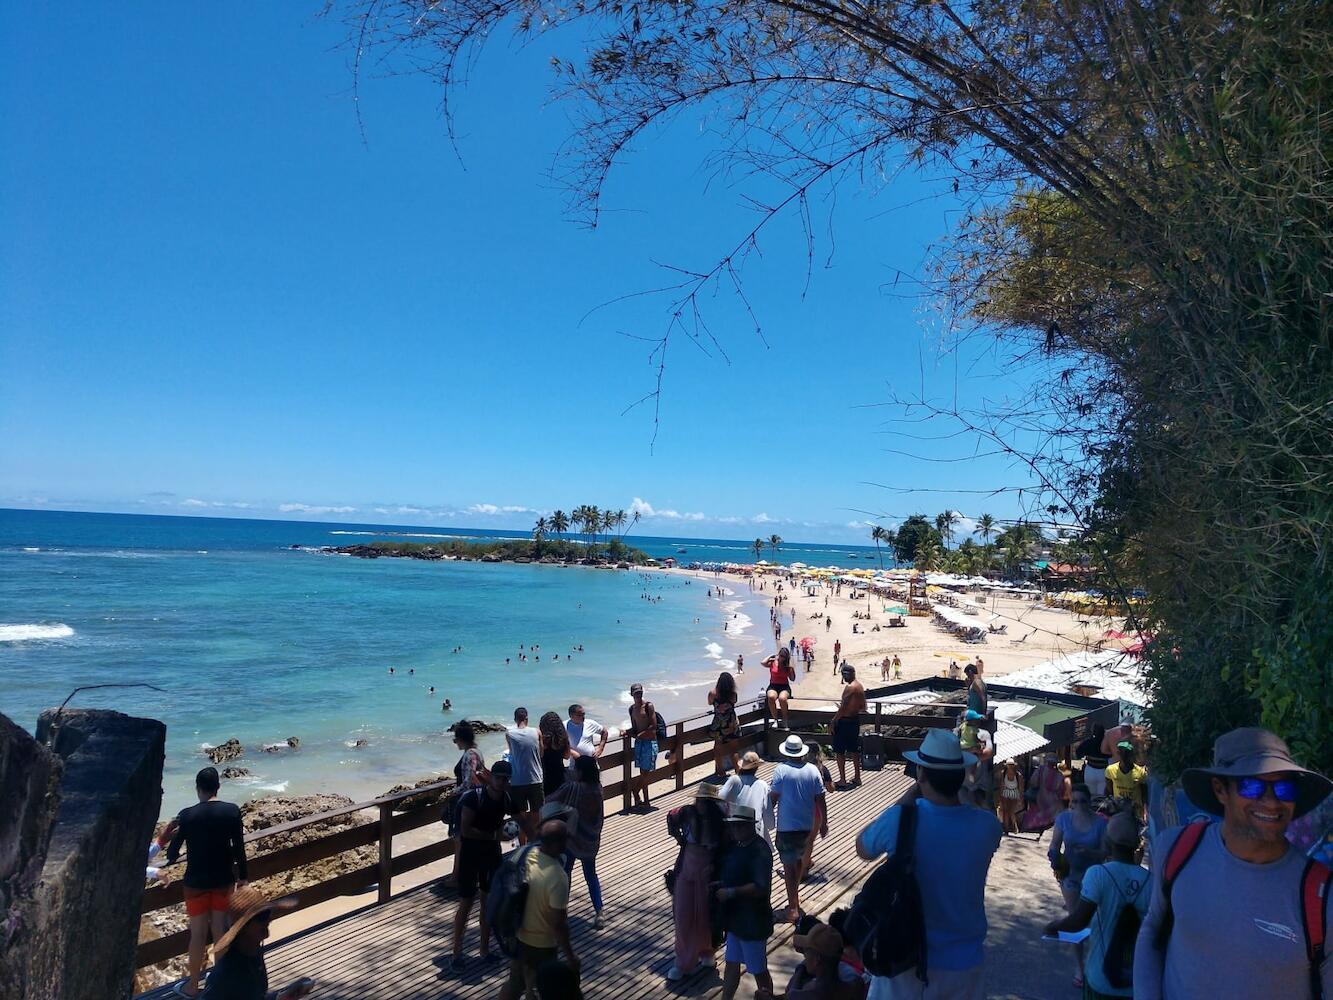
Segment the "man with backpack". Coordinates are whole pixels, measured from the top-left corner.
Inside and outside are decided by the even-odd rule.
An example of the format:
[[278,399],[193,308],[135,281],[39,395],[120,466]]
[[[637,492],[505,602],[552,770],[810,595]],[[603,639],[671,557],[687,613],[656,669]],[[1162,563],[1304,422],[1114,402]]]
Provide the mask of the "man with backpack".
[[917,798],[891,807],[859,834],[856,852],[868,862],[887,855],[890,862],[874,873],[855,902],[843,928],[873,974],[869,1000],[980,1000],[984,995],[984,943],[988,927],[983,903],[989,865],[1004,835],[996,815],[959,802],[967,768],[977,763],[974,756],[963,751],[957,735],[944,729],[929,729],[919,751],[904,751],[904,757],[916,766]]
[[538,843],[523,849],[525,895],[522,916],[516,931],[515,953],[511,959],[509,977],[499,994],[500,1000],[517,1000],[521,996],[536,1000],[538,971],[546,962],[557,959],[560,951],[564,953],[567,965],[577,974],[582,963],[572,948],[567,919],[569,877],[565,870],[563,858],[568,844],[568,826],[564,820],[552,818],[540,823]]
[[466,790],[459,802],[459,836],[455,870],[459,899],[453,923],[451,970],[459,973],[466,967],[462,952],[463,939],[474,900],[479,892],[481,896],[479,953],[483,962],[498,962],[500,957],[490,951],[490,930],[487,914],[487,895],[502,858],[501,844],[503,823],[506,816],[517,816],[522,808],[509,791],[513,766],[507,761],[497,761],[481,786]]
[[632,703],[629,709],[630,728],[634,739],[634,761],[639,773],[636,778],[631,779],[633,802],[633,809],[650,810],[649,774],[656,767],[656,759],[660,749],[659,740],[665,741],[664,724],[658,722],[659,716],[652,702],[644,700],[642,684],[634,683],[630,689]]
[[1213,767],[1186,769],[1180,780],[1190,802],[1222,821],[1200,821],[1164,831],[1153,841],[1153,896],[1136,945],[1133,982],[1134,996],[1146,1000],[1177,1000],[1196,997],[1225,998],[1261,995],[1286,1000],[1333,997],[1333,962],[1325,959],[1325,942],[1333,899],[1333,870],[1293,848],[1285,836],[1292,821],[1317,808],[1329,793],[1330,780],[1295,763],[1286,744],[1274,734],[1259,728],[1240,728],[1219,736],[1215,743]]
[[1128,812],[1114,815],[1107,826],[1105,838],[1109,846],[1110,859],[1103,864],[1093,866],[1084,873],[1078,903],[1071,914],[1048,925],[1045,933],[1075,932],[1091,928],[1084,951],[1084,1000],[1100,1000],[1111,997],[1129,997],[1133,995],[1132,978],[1135,944],[1150,899],[1149,873],[1137,863],[1139,832],[1137,822]]

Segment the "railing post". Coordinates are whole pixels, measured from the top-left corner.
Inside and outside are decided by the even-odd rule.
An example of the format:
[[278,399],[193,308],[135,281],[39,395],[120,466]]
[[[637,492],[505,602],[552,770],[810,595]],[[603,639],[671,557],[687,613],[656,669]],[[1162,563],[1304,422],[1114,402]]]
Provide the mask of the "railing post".
[[392,803],[380,803],[379,810],[380,838],[379,844],[378,879],[378,903],[389,902],[391,892],[392,830],[391,826],[392,812]]
[[675,773],[675,786],[678,791],[684,788],[684,745],[683,741],[684,723],[679,721],[676,724],[675,740],[674,744],[676,757],[674,769]]
[[622,769],[622,789],[623,809],[628,813],[632,804],[632,796],[631,783],[632,779],[631,764],[631,738],[627,733],[623,738]]
[[878,736],[882,731],[882,702],[875,702],[875,731]]

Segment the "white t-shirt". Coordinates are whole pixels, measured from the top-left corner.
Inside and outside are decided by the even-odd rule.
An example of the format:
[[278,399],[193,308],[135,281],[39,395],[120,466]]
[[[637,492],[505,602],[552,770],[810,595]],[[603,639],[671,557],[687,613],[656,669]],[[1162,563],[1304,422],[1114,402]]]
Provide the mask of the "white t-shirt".
[[590,755],[594,753],[605,730],[604,726],[585,716],[583,723],[577,724],[571,720],[567,720],[565,725],[571,747],[581,755]]

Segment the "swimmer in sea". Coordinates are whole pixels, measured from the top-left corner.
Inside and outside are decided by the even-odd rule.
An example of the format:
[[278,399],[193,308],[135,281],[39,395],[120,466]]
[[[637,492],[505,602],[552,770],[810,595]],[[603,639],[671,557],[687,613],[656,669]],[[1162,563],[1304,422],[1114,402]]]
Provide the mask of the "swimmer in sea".
[[409,675],[414,675],[415,671],[414,672],[414,668],[410,668],[409,671]]
[[393,667],[389,667],[388,669],[388,673],[393,675],[395,671]]
[[429,689],[429,693],[433,695],[435,693],[435,689],[434,686],[430,686]]
[[449,711],[452,707],[450,699],[446,699],[443,701],[442,708],[443,711]]

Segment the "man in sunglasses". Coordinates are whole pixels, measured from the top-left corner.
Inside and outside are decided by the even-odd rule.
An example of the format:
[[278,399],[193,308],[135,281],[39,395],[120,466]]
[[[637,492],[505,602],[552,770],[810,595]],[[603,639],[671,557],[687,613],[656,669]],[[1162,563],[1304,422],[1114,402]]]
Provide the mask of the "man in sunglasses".
[[1287,1000],[1333,996],[1333,964],[1310,945],[1319,927],[1333,924],[1333,872],[1291,847],[1285,835],[1291,822],[1318,807],[1330,791],[1330,780],[1295,763],[1282,739],[1261,728],[1241,728],[1220,736],[1214,745],[1214,767],[1185,770],[1180,782],[1194,805],[1222,820],[1165,830],[1153,842],[1154,894],[1135,949],[1133,993],[1142,1000],[1265,996]]

